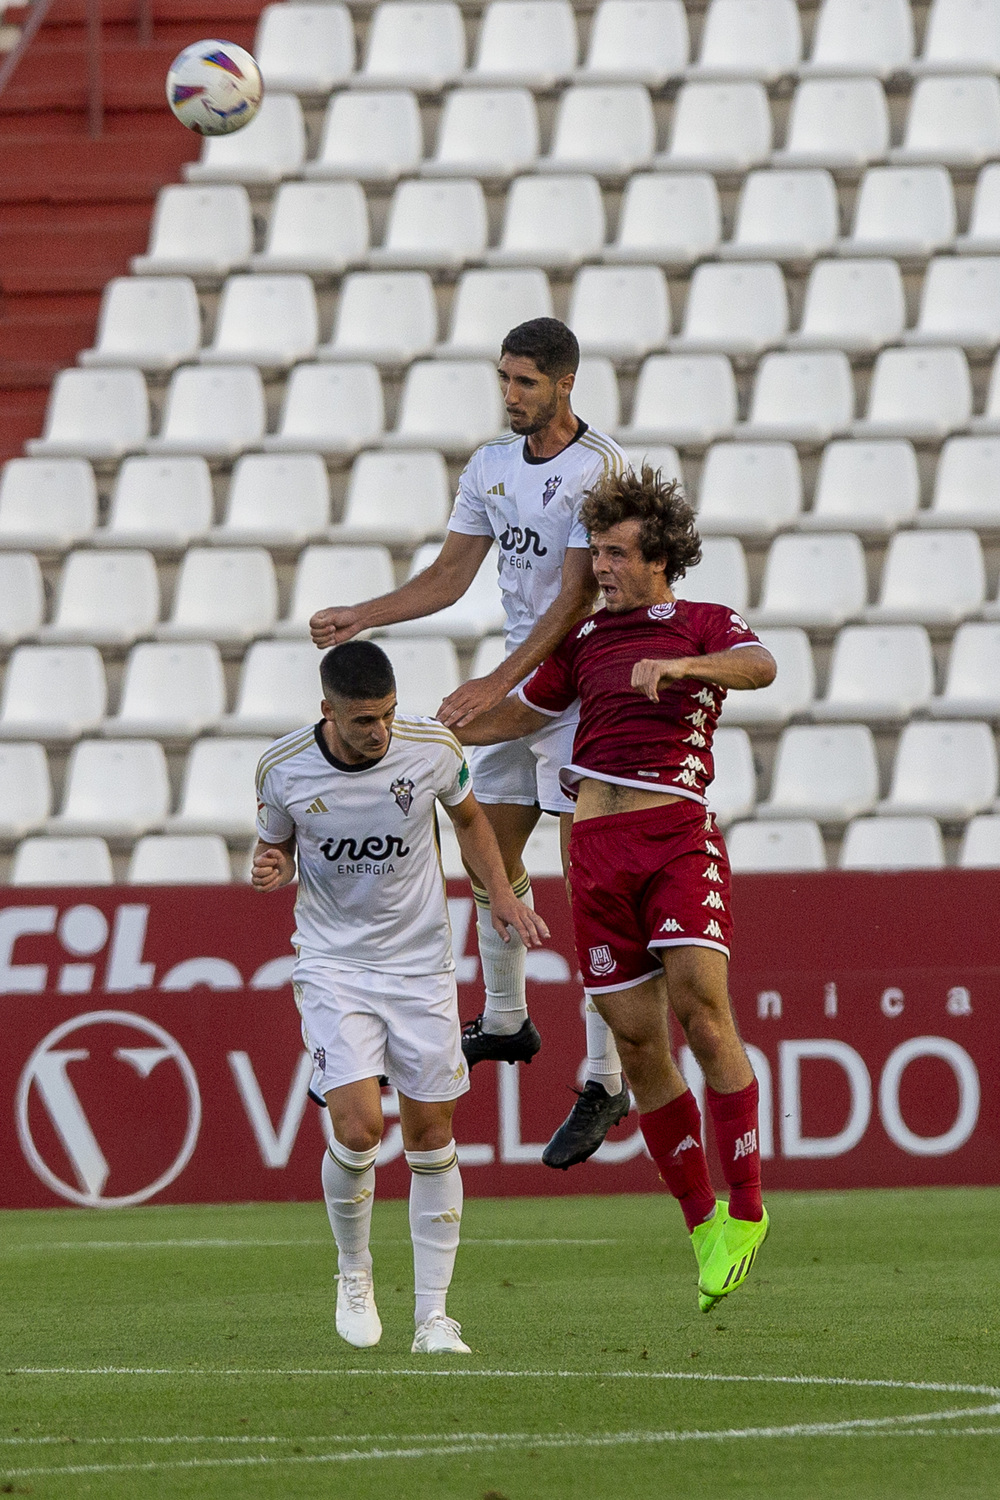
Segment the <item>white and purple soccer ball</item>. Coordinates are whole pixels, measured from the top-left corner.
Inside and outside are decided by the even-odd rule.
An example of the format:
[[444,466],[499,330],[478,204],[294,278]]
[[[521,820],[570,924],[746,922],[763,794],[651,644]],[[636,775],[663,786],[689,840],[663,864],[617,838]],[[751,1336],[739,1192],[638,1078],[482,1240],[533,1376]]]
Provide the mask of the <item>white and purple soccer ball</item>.
[[233,43],[219,40],[203,40],[185,48],[174,61],[167,75],[166,94],[170,109],[184,126],[202,135],[212,136],[226,135],[242,128],[254,118],[260,105],[263,93],[263,81],[256,61],[249,52]]

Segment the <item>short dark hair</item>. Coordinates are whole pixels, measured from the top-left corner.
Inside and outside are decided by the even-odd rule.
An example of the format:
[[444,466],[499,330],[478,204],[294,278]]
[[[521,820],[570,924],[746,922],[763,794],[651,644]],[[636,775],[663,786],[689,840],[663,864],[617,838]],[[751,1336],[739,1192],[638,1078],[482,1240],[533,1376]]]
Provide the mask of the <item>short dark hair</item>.
[[529,320],[518,325],[507,334],[501,345],[501,357],[505,354],[533,359],[540,373],[557,380],[568,373],[576,373],[580,362],[580,349],[576,337],[566,324],[555,318],[543,317]]
[[685,576],[686,570],[701,561],[701,544],[693,510],[684,497],[678,479],[665,480],[661,470],[644,463],[638,476],[631,468],[618,475],[610,474],[586,493],[580,512],[581,522],[589,533],[603,533],[621,522],[634,519],[640,522],[639,547],[646,562],[665,560],[666,580],[669,585]]
[[395,690],[395,678],[391,662],[385,652],[373,642],[353,640],[333,648],[324,656],[320,665],[320,674],[323,690],[328,699],[335,696],[351,700],[378,700],[386,697]]

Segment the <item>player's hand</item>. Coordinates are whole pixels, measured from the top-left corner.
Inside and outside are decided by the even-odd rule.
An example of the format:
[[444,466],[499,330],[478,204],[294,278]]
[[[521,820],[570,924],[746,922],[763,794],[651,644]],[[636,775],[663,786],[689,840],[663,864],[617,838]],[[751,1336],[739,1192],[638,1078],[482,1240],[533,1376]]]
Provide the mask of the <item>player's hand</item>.
[[290,878],[288,868],[289,856],[276,849],[270,849],[255,855],[252,863],[251,880],[254,889],[266,893],[274,890],[287,883]]
[[687,658],[675,658],[663,660],[646,659],[635,664],[632,671],[631,684],[632,688],[644,694],[653,702],[659,702],[658,687],[681,679],[688,674],[689,666]]
[[350,640],[365,628],[360,609],[356,606],[348,607],[332,607],[320,610],[313,614],[310,620],[310,633],[314,644],[321,649],[326,649]]
[[505,942],[510,942],[509,928],[514,928],[527,948],[538,948],[550,937],[549,929],[537,913],[514,896],[510,889],[500,896],[491,895],[491,918],[493,927]]
[[445,698],[437,711],[436,717],[442,724],[453,730],[463,727],[477,717],[500,704],[508,694],[506,688],[497,685],[494,674],[485,677],[469,680]]

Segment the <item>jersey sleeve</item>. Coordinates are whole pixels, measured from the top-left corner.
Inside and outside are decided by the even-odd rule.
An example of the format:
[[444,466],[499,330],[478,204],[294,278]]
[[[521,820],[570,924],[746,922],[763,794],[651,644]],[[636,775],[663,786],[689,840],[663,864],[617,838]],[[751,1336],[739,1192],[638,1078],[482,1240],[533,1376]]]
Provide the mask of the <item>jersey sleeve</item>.
[[579,695],[575,679],[574,664],[575,656],[566,640],[539,666],[531,677],[518,688],[517,694],[527,706],[550,717],[557,716],[574,703]]
[[465,753],[456,739],[449,735],[452,744],[442,750],[440,782],[436,794],[439,800],[447,806],[455,806],[464,801],[473,789],[471,774]]
[[703,653],[707,655],[739,647],[762,644],[759,638],[740,614],[725,606],[713,605],[706,607],[699,635]]
[[461,474],[456,497],[447,529],[461,534],[494,537],[494,532],[483,497],[479,480],[478,466],[474,455]]
[[259,839],[266,843],[282,844],[294,834],[295,823],[282,803],[276,777],[273,770],[266,768],[267,755],[259,763],[256,780],[257,809],[256,828]]

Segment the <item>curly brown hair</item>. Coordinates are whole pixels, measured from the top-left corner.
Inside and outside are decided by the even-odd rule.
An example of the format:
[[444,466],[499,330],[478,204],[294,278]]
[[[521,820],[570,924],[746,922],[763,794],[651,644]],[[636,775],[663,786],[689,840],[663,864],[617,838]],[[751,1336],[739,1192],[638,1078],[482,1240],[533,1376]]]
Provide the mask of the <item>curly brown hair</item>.
[[626,520],[640,521],[639,544],[642,555],[647,562],[664,560],[666,564],[666,582],[671,585],[701,560],[701,541],[695,526],[694,511],[683,495],[679,481],[664,479],[662,471],[644,463],[638,475],[630,468],[620,474],[607,474],[602,481],[587,492],[580,513],[580,519],[590,534],[601,533]]

